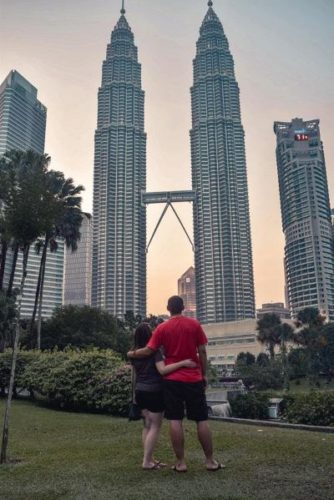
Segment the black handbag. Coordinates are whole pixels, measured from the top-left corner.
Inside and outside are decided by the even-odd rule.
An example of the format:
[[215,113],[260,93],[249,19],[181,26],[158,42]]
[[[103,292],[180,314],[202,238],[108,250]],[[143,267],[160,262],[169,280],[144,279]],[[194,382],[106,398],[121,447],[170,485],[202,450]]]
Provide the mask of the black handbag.
[[135,403],[133,402],[131,402],[129,408],[129,412],[128,417],[129,421],[134,421],[139,420],[142,418],[141,411],[140,407]]
[[142,411],[135,401],[135,370],[133,366],[132,367],[132,401],[130,402],[128,416],[129,421],[136,421],[141,419],[142,417]]

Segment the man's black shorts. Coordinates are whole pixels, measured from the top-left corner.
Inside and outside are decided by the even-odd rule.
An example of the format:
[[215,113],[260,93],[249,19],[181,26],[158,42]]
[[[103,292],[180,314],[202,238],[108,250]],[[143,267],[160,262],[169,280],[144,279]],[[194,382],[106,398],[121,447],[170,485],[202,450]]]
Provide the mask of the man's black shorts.
[[203,381],[191,383],[167,380],[164,380],[165,416],[166,419],[171,420],[182,420],[184,417],[184,408],[186,408],[186,415],[189,420],[200,421],[204,421],[208,419],[208,413],[205,392],[205,386]]
[[142,410],[146,409],[153,413],[159,413],[163,412],[165,408],[163,392],[161,391],[157,392],[153,392],[136,390],[135,393],[135,399],[137,404]]

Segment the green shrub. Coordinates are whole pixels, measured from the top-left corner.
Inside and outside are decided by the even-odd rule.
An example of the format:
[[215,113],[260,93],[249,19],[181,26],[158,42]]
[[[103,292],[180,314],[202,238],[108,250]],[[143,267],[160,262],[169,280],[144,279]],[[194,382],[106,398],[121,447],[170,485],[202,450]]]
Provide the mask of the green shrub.
[[[129,366],[124,364],[119,355],[110,350],[102,350],[96,349],[84,351],[67,349],[63,351],[23,351],[19,353],[17,368],[16,386],[28,390],[32,395],[48,404],[58,408],[63,409],[105,412],[115,415],[126,415],[130,398],[131,386],[131,371]],[[8,388],[11,358],[11,353],[0,354],[0,387]]]
[[[24,377],[25,370],[29,365],[37,360],[40,355],[40,351],[19,351],[17,358],[14,391],[16,394],[17,388],[24,389],[29,389],[26,385]],[[11,366],[12,356],[12,350],[6,350],[5,352],[0,354],[0,394],[4,395],[6,390],[8,389],[9,383]]]
[[285,410],[284,414],[288,422],[311,425],[328,426],[334,426],[334,393],[328,392],[313,392],[306,394],[301,394],[295,395],[285,402]]
[[248,365],[237,364],[237,372],[244,382],[246,386],[254,389],[258,391],[273,389],[275,390],[283,388],[283,384],[282,365],[280,361],[275,359],[270,361],[268,365],[260,365],[256,364]]
[[232,412],[233,417],[241,418],[254,419],[267,419],[269,415],[268,416],[269,397],[265,394],[255,393],[240,394],[234,399],[230,401]]

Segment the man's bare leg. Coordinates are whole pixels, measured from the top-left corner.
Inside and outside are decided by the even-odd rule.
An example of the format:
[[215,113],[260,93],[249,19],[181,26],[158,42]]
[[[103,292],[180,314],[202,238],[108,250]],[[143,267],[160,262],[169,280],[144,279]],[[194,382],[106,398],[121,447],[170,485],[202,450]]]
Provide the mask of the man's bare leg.
[[212,436],[211,431],[208,424],[208,420],[197,422],[197,428],[198,438],[201,445],[206,458],[206,465],[207,469],[217,469],[219,464],[213,457],[213,451]]
[[187,469],[185,461],[184,452],[184,436],[182,420],[170,420],[170,437],[173,448],[177,459],[177,463],[175,467],[177,471],[186,471]]

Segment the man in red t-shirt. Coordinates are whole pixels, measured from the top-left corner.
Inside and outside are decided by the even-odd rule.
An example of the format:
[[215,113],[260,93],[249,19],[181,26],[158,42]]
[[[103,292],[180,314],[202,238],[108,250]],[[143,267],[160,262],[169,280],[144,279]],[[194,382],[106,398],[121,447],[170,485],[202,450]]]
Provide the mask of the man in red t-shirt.
[[166,365],[190,358],[197,364],[194,368],[182,368],[169,374],[164,377],[165,416],[170,422],[170,435],[177,462],[173,469],[178,472],[186,472],[187,468],[184,456],[184,434],[183,429],[184,407],[186,407],[187,419],[196,421],[199,441],[203,449],[206,459],[206,468],[210,471],[215,471],[222,468],[221,464],[214,460],[211,432],[208,425],[208,414],[205,394],[207,361],[206,350],[207,338],[199,322],[181,315],[184,308],[182,297],[174,296],[168,300],[167,308],[171,315],[170,319],[157,327],[146,347],[138,350],[129,352],[128,356],[132,358],[140,358],[152,355],[152,353],[163,347]]

